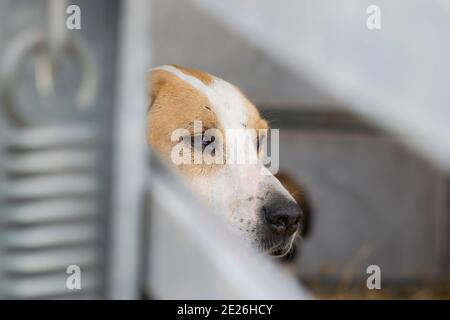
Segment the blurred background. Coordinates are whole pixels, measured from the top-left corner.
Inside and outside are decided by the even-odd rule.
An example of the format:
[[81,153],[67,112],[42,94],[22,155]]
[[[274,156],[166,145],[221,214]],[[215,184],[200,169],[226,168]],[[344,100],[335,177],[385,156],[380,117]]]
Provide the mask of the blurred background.
[[[450,298],[450,125],[450,64],[449,59],[450,3],[443,1],[364,1],[346,0],[336,6],[327,1],[239,1],[173,0],[131,1],[82,0],[65,3],[63,25],[50,8],[58,8],[53,0],[0,0],[0,59],[2,76],[0,110],[0,298],[29,298],[76,297],[87,298],[142,298],[177,297],[172,290],[157,291],[174,285],[162,280],[178,272],[167,265],[182,264],[186,273],[200,263],[208,273],[216,262],[196,255],[173,257],[163,251],[149,259],[147,250],[162,239],[147,237],[152,225],[145,213],[156,216],[175,208],[166,208],[162,200],[141,200],[146,184],[144,146],[139,140],[139,120],[145,113],[145,72],[152,66],[173,63],[206,71],[237,85],[259,108],[272,127],[280,129],[280,170],[304,188],[312,209],[311,230],[284,268],[266,272],[287,273],[288,281],[297,281],[317,298]],[[86,277],[84,291],[66,291],[67,265],[78,264]],[[74,3],[81,9],[81,29],[58,33],[66,21],[65,8]],[[367,266],[376,264],[381,268],[382,290],[367,290]],[[367,8],[374,4],[380,7],[381,29],[369,30]],[[249,297],[221,290],[221,276],[210,277],[210,283],[218,297]],[[197,241],[188,227],[180,224],[180,241]],[[204,289],[200,295],[188,290],[183,297],[208,297],[208,284],[196,284]],[[157,218],[153,225],[174,223]],[[156,176],[165,170],[157,166],[151,172]],[[52,51],[61,38],[68,43]],[[154,181],[170,179],[166,172]],[[252,256],[241,267],[254,264]],[[142,218],[150,228],[141,230]]]

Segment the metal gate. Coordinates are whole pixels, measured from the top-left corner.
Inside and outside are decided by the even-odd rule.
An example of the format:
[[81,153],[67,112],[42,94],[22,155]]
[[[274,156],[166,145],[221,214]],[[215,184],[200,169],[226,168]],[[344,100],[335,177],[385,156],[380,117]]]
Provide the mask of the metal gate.
[[[9,44],[2,59],[2,94],[0,124],[0,257],[0,298],[29,298],[74,297],[97,298],[102,296],[102,281],[101,272],[103,268],[104,224],[107,205],[105,190],[106,185],[105,172],[101,169],[105,158],[103,129],[94,111],[98,80],[98,70],[89,47],[81,38],[66,33],[64,15],[65,1],[48,1],[50,33],[31,29],[20,34]],[[64,58],[73,62],[80,71],[80,79],[72,99],[61,98],[56,91],[60,79],[56,77],[56,61],[61,62]],[[83,291],[68,290],[66,286],[66,269],[74,264],[83,270]],[[36,84],[35,91],[26,85],[31,63]]]
[[[95,50],[80,36],[64,31],[66,1],[50,0],[41,3],[46,9],[47,30],[31,30],[18,35],[9,43],[3,58],[0,112],[0,298],[95,298],[134,299],[142,297],[142,292],[154,298],[307,298],[305,291],[268,260],[242,248],[238,239],[233,238],[192,196],[185,196],[189,191],[159,163],[156,156],[152,155],[150,163],[145,138],[146,73],[151,64],[151,41],[148,31],[150,27],[148,15],[152,2],[144,0],[122,1],[119,8],[116,1],[95,1],[96,5],[112,8],[121,14],[119,26],[118,66],[114,67],[117,93],[106,93],[116,99],[114,110],[104,108],[105,102],[99,99],[99,91],[105,98],[104,81],[111,75]],[[73,288],[67,283],[74,266],[81,272],[81,288]],[[75,64],[75,75],[57,77],[59,63]],[[36,79],[31,89],[25,85],[31,76]],[[192,221],[202,219],[203,227],[199,230]],[[60,87],[72,93],[59,96]]]

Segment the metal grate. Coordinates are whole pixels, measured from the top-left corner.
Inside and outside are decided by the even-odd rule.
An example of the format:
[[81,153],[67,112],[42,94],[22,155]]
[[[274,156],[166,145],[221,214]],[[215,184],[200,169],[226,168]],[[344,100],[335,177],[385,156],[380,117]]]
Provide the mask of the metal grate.
[[[60,99],[52,86],[48,86],[50,95],[44,95],[39,90],[43,80],[55,77],[54,70],[47,63],[55,63],[47,56],[49,44],[43,34],[32,30],[20,35],[8,46],[8,50],[2,58],[2,96],[0,114],[0,298],[98,298],[102,296],[103,284],[101,273],[103,266],[103,222],[105,209],[104,176],[102,170],[103,152],[102,128],[97,117],[92,117],[88,120],[81,120],[87,106],[92,106],[97,84],[97,68],[91,57],[91,52],[81,39],[69,37],[63,39],[57,54],[74,59],[82,72],[79,94],[73,103],[66,98]],[[38,96],[32,108],[24,108],[22,96],[30,93],[23,89],[22,82],[27,82],[25,66],[31,62],[36,66],[36,89]],[[77,265],[82,271],[81,290],[69,290],[66,285],[67,269],[71,265]],[[48,6],[66,10],[59,1],[50,1]],[[58,110],[58,117],[53,115]]]

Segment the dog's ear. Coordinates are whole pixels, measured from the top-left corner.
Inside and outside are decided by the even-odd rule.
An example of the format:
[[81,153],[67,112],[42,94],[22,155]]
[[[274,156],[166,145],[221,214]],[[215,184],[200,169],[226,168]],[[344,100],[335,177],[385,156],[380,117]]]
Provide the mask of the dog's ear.
[[288,174],[284,172],[278,172],[275,176],[282,184],[294,198],[303,211],[303,215],[301,223],[301,236],[304,238],[310,233],[313,210],[308,197],[303,186],[296,181]]
[[173,82],[174,75],[164,70],[158,69],[152,69],[149,74],[149,78],[148,80],[150,103],[149,108],[150,108],[162,87],[168,84],[172,80]]
[[195,69],[189,68],[174,64],[170,64],[172,65],[168,65],[157,67],[151,70],[149,76],[149,82],[150,108],[163,87],[172,84],[177,84],[181,86],[182,80],[172,72],[166,70],[169,68],[175,70],[184,74],[195,78],[202,82],[206,85],[209,85],[214,80],[213,76],[205,72]]

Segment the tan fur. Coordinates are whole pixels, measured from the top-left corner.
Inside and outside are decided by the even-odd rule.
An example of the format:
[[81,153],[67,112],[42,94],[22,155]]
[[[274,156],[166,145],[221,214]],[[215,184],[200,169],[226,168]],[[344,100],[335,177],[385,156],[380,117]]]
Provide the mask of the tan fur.
[[208,85],[213,82],[214,77],[207,73],[196,69],[188,68],[178,65],[172,64],[172,66],[173,66],[180,70],[184,73],[191,76],[195,77],[201,81],[206,85]]

